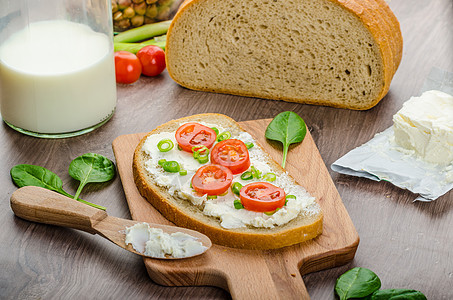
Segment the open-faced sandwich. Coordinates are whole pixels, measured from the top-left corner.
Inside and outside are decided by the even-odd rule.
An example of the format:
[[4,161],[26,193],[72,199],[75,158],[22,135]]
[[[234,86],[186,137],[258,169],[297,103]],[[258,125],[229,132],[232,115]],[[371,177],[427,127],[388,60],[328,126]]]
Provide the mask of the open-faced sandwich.
[[218,114],[202,114],[171,121],[162,125],[149,133],[141,140],[134,153],[133,165],[134,179],[141,194],[164,216],[178,226],[190,228],[206,234],[216,244],[232,247],[248,249],[274,249],[299,243],[317,237],[322,231],[322,213],[319,205],[311,195],[302,187],[277,163],[266,153],[258,143],[231,118]]

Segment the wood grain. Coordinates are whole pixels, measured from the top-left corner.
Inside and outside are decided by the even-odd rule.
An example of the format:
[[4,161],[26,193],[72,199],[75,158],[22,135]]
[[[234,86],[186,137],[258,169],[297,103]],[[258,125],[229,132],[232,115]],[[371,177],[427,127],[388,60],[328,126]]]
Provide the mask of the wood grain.
[[[309,297],[301,278],[300,271],[304,274],[344,264],[353,259],[359,240],[357,233],[314,143],[309,132],[303,142],[291,147],[287,159],[287,171],[318,200],[324,215],[323,234],[311,241],[280,249],[263,251],[242,250],[215,245],[204,255],[174,264],[145,258],[145,265],[152,280],[162,285],[175,286],[200,285],[212,285],[228,289],[234,299],[249,299],[266,296],[272,299],[308,299]],[[132,160],[134,151],[144,134],[122,135],[113,141],[113,148],[119,172],[130,210],[134,220],[149,222],[161,222],[165,224],[171,224],[139,194],[133,179],[132,168]],[[264,148],[277,161],[281,161],[282,152],[276,143],[265,141],[264,132],[271,119],[241,122],[240,123]]]
[[[272,118],[280,112],[290,110],[299,114],[306,122],[326,167],[353,148],[361,145],[392,124],[392,116],[410,96],[418,95],[432,67],[438,67],[453,73],[453,8],[451,0],[392,0],[388,3],[400,22],[404,40],[403,59],[391,85],[389,93],[377,106],[368,111],[356,111],[190,91],[180,87],[171,80],[166,72],[157,77],[143,77],[133,85],[117,85],[118,101],[116,113],[108,123],[91,133],[71,139],[47,140],[28,137],[14,131],[4,124],[0,124],[0,185],[3,192],[0,203],[0,297],[4,299],[229,299],[230,295],[222,289],[208,286],[186,287],[169,287],[156,284],[149,277],[141,258],[122,249],[103,239],[80,231],[60,227],[32,223],[15,217],[8,201],[16,189],[8,172],[14,165],[24,163],[40,165],[53,171],[62,178],[65,190],[74,195],[78,185],[67,173],[70,161],[79,155],[89,152],[99,153],[114,160],[111,144],[115,138],[121,135],[148,131],[169,120],[198,113],[213,112],[226,114],[238,121]],[[453,299],[453,191],[430,203],[412,203],[415,195],[385,182],[378,182],[337,174],[328,168],[330,175],[361,238],[360,245],[352,262],[343,266],[302,275],[312,300],[335,300],[333,289],[337,277],[350,268],[358,266],[370,268],[378,274],[384,288],[407,288],[420,290],[430,299]],[[84,188],[83,199],[107,207],[109,215],[127,219],[131,217],[119,176],[111,182],[102,184],[89,184]],[[265,264],[282,264],[280,259]],[[212,274],[213,281],[223,274]]]

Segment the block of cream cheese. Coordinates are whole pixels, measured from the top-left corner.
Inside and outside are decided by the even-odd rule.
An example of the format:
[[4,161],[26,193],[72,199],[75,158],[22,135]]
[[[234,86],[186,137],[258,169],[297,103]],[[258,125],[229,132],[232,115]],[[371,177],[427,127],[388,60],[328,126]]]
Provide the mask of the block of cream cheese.
[[420,97],[412,97],[404,103],[402,108],[393,116],[394,126],[394,137],[397,145],[409,151],[414,151],[417,156],[428,162],[443,165],[447,165],[453,162],[453,96],[437,90],[425,91]]

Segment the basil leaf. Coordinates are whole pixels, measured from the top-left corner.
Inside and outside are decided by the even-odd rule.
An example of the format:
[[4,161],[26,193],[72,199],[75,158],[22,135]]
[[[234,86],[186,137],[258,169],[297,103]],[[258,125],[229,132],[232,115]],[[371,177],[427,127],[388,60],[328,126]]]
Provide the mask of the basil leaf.
[[64,195],[72,198],[73,196],[64,191],[62,188],[63,183],[59,176],[47,169],[41,166],[24,164],[20,164],[13,167],[10,171],[11,177],[14,183],[20,188],[26,186],[35,186],[45,188],[50,190],[55,191]]
[[299,115],[295,113],[290,111],[286,111],[279,114],[272,120],[266,129],[265,136],[267,139],[279,141],[283,144],[283,155],[282,166],[284,169],[286,162],[286,158],[288,150],[290,144],[302,142],[305,136],[307,131],[305,122]]
[[335,293],[339,296],[340,300],[344,300],[352,298],[360,298],[365,297],[371,294],[380,288],[381,282],[379,278],[375,273],[368,269],[364,268],[356,267],[346,272],[339,277],[336,282],[335,289]]
[[427,299],[425,295],[420,292],[415,290],[405,289],[387,289],[385,290],[379,290],[374,292],[369,299],[372,300],[425,300]]
[[98,182],[105,182],[111,180],[115,175],[115,167],[112,161],[105,157],[101,155],[93,153],[87,153],[74,159],[70,164],[68,172],[71,177],[81,182],[77,190],[76,194],[74,198],[78,198],[83,188],[87,183]]

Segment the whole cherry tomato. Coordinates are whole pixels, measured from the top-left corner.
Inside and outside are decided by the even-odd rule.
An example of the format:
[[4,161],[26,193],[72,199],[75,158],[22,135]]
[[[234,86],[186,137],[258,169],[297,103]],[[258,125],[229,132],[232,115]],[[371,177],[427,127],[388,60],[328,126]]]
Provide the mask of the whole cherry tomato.
[[227,191],[232,182],[233,176],[232,172],[227,168],[219,165],[209,164],[211,165],[206,165],[199,168],[192,178],[192,186],[195,191],[202,194],[213,195],[219,195]]
[[235,139],[227,139],[216,144],[211,151],[211,163],[221,165],[227,167],[231,170],[233,174],[237,174],[241,173],[245,171],[249,168],[250,164],[249,152],[246,145],[242,141]]
[[135,54],[125,51],[119,51],[115,53],[115,68],[116,82],[118,83],[129,84],[134,82],[138,80],[141,74],[142,68],[141,64],[139,60]]
[[274,211],[278,208],[283,207],[285,203],[286,197],[284,190],[269,183],[265,182],[256,182],[245,185],[241,188],[240,193],[240,200],[245,209],[252,211],[259,212],[270,212]]
[[202,125],[198,123],[186,123],[179,127],[176,132],[175,136],[176,140],[181,148],[185,151],[192,153],[193,152],[192,147],[205,145],[208,149],[212,147],[216,139],[216,134],[214,130],[206,126]]
[[142,74],[149,76],[156,76],[163,72],[166,67],[165,57],[165,53],[159,46],[149,45],[144,47],[137,52],[137,56],[142,64]]

